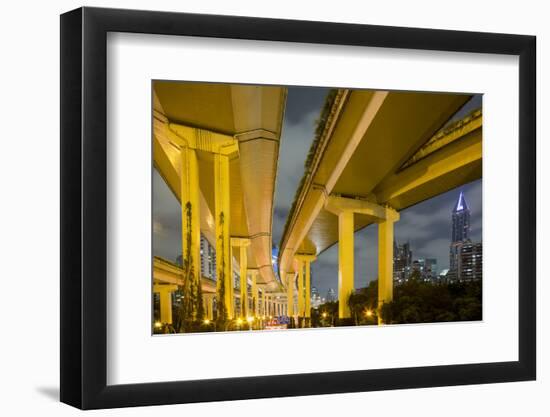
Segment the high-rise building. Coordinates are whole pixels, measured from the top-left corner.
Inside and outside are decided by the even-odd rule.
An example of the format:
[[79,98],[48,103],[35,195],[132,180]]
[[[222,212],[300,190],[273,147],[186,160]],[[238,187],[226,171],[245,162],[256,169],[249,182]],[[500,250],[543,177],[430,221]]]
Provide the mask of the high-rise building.
[[470,230],[470,211],[465,199],[463,192],[461,191],[452,212],[452,223],[451,240],[450,249],[449,268],[451,275],[459,275],[459,260],[460,250],[462,246],[462,243],[469,240]]
[[[210,243],[203,234],[201,234],[200,245],[200,253],[201,275],[216,281],[216,254],[215,247],[210,244]],[[176,264],[181,267],[183,267],[183,258],[181,254],[176,259]]]
[[417,259],[412,262],[412,266],[411,268],[412,272],[416,272],[420,274],[421,277],[424,266],[424,259]]
[[458,278],[463,281],[474,280],[478,280],[482,279],[482,243],[473,243],[469,240],[461,244],[458,268]]
[[201,262],[201,270],[202,276],[207,277],[213,280],[216,280],[216,251],[214,246],[207,240],[205,236],[201,234],[200,244]]
[[311,290],[311,307],[313,308],[317,308],[322,304],[322,300],[318,290],[316,287],[312,287]]
[[337,298],[335,290],[333,288],[329,288],[326,298],[326,302],[333,302],[337,301]]
[[412,253],[409,242],[403,243],[402,245],[398,245],[394,239],[394,280],[401,282],[406,281],[409,277],[412,270]]
[[428,280],[432,280],[438,276],[437,259],[433,258],[425,258],[424,260],[423,275],[424,279]]

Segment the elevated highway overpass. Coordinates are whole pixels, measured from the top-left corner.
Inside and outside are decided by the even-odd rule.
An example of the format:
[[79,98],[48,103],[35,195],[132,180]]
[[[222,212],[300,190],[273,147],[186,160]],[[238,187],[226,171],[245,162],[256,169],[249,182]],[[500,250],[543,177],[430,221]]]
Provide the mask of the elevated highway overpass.
[[[184,265],[178,273],[154,260],[154,291],[164,294],[164,304],[177,285],[188,285],[184,292],[194,292],[199,286],[207,293],[216,293],[228,318],[248,315],[250,308],[257,314],[261,302],[269,301],[269,295],[279,294],[283,288],[273,270],[271,261],[272,243],[271,232],[274,190],[278,159],[281,128],[286,99],[286,88],[222,84],[189,83],[162,81],[155,81],[153,87],[153,151],[154,165],[181,205],[182,247]],[[216,289],[202,280],[200,262],[200,243],[201,233],[216,250]],[[240,294],[235,294],[235,269],[240,277]],[[190,280],[178,280],[177,274],[189,275]],[[246,290],[250,285],[252,289],[251,301]],[[168,316],[164,314],[162,320],[168,324]]]
[[328,105],[322,117],[323,125],[313,143],[306,166],[306,170],[287,220],[280,247],[279,269],[288,295],[288,310],[290,316],[309,317],[309,305],[310,265],[318,255],[334,244],[339,243],[338,291],[340,319],[351,316],[346,300],[354,290],[354,232],[374,223],[378,224],[378,252],[379,306],[393,299],[393,224],[399,220],[399,211],[481,177],[482,173],[482,111],[474,112],[460,120],[452,121],[452,117],[472,96],[467,95],[388,91],[375,91],[338,89],[330,96]]

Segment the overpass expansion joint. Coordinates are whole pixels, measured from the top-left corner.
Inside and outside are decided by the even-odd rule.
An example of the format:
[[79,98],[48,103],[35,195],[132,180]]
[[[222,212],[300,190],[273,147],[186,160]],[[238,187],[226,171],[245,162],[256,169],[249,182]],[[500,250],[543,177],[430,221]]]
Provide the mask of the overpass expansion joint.
[[243,143],[256,140],[261,140],[278,141],[279,139],[277,132],[272,131],[264,129],[255,129],[247,131],[241,132],[235,134],[235,139],[239,141],[239,143]]

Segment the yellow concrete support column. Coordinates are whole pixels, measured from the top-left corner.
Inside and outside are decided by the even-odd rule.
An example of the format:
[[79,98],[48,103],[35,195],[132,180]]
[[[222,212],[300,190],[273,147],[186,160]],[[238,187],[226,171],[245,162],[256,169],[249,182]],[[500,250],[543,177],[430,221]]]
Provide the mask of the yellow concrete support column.
[[286,274],[287,282],[287,313],[289,317],[293,317],[294,315],[294,286],[295,274],[293,273],[288,273]]
[[236,282],[236,277],[237,278],[233,269],[233,262],[234,256],[233,252],[233,248],[230,244],[230,265],[231,275],[230,282],[228,282],[231,302],[232,314],[232,318],[235,318],[236,316],[235,306],[238,305],[237,302],[237,297],[235,296]]
[[239,249],[240,253],[240,313],[241,317],[246,318],[249,314],[248,291],[247,273],[246,254],[246,247],[241,246]]
[[[380,309],[384,303],[392,302],[393,298],[393,264],[394,222],[399,220],[399,213],[390,208],[386,208],[386,214],[385,219],[379,222],[378,227],[378,278],[378,308]],[[383,324],[379,314],[378,324]]]
[[294,257],[304,265],[299,267],[301,271],[305,267],[305,275],[304,290],[300,292],[303,293],[303,313],[302,317],[309,318],[311,317],[311,262],[316,261],[316,256],[309,254],[299,254]]
[[215,218],[216,250],[217,290],[218,298],[221,302],[219,295],[222,291],[223,284],[224,301],[228,319],[234,318],[233,294],[233,283],[231,259],[230,236],[230,181],[229,160],[228,156],[216,153],[214,156],[214,183],[215,205]]
[[305,313],[304,308],[305,308],[304,291],[304,263],[302,259],[296,256],[298,267],[298,283],[297,288],[298,292],[297,296],[298,306],[298,315],[299,319],[303,318]]
[[260,307],[259,298],[259,294],[257,284],[257,280],[258,270],[256,269],[250,269],[249,272],[251,277],[252,285],[252,302],[253,316],[260,316],[260,312],[259,305]]
[[208,312],[208,295],[204,293],[203,293],[202,297],[202,301],[204,310],[204,317],[205,319],[209,319]]
[[214,295],[209,295],[208,313],[209,319],[212,320],[214,319],[213,309],[214,303]]
[[309,319],[311,316],[311,262],[317,258],[312,257],[305,262],[306,273],[305,271],[305,290],[306,294],[305,307],[305,317]]
[[239,265],[240,287],[240,317],[246,319],[249,314],[249,307],[247,271],[248,271],[247,264],[248,266],[247,255],[247,248],[250,244],[250,239],[244,238],[231,238],[231,247],[239,247]]
[[189,297],[190,283],[191,281],[200,285],[201,268],[200,253],[200,205],[199,172],[197,156],[195,149],[183,145],[180,149],[180,172],[181,212],[182,252],[183,266],[185,273],[189,273],[190,281],[185,281],[184,292],[184,297]]
[[214,316],[213,315],[213,299],[214,295],[212,294],[203,294],[203,302],[205,314],[205,318],[209,320],[213,320]]
[[338,249],[339,259],[338,263],[339,267],[338,278],[338,282],[339,318],[348,318],[351,316],[350,309],[347,302],[350,295],[354,290],[354,213],[351,211],[343,211],[338,215],[339,235]]
[[160,299],[160,322],[164,324],[172,324],[173,321],[172,316],[172,292],[177,291],[177,285],[165,284],[158,284],[153,286],[153,292],[159,293]]

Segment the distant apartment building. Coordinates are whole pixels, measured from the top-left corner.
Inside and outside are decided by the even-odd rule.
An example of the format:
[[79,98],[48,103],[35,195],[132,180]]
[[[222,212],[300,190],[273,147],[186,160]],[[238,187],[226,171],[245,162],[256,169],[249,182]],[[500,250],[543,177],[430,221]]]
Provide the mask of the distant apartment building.
[[[200,245],[200,254],[201,258],[200,262],[201,266],[201,273],[202,277],[211,278],[209,279],[216,280],[216,254],[215,247],[207,240],[205,236],[201,234]],[[176,264],[181,267],[183,267],[183,258],[181,254],[176,259]]]
[[410,248],[410,243],[408,242],[398,245],[397,241],[394,240],[394,258],[393,262],[394,268],[394,272],[393,276],[395,281],[399,283],[406,281],[409,277],[412,271],[412,252]]

